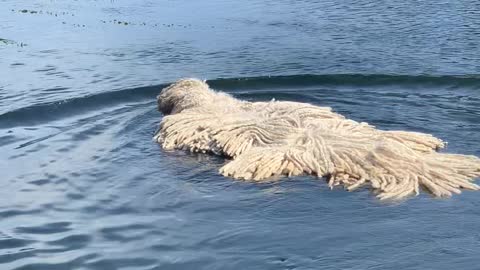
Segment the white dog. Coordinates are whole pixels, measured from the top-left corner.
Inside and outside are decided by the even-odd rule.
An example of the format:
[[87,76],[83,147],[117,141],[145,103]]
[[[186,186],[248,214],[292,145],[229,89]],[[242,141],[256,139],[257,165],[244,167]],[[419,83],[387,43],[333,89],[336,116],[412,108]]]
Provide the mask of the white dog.
[[480,187],[470,181],[480,176],[480,159],[474,156],[439,153],[435,151],[444,147],[444,143],[439,139],[427,134],[399,131],[381,131],[366,123],[361,123],[351,120],[331,111],[329,107],[320,107],[305,103],[277,101],[265,102],[249,102],[238,100],[227,94],[213,91],[206,83],[195,79],[183,79],[162,90],[157,99],[159,111],[166,115],[161,122],[160,127],[154,138],[165,149],[181,149],[190,151],[223,155],[232,159],[219,170],[223,175],[241,179],[260,181],[281,175],[293,176],[303,174],[310,174],[320,177],[327,177],[330,187],[341,184],[350,190],[366,185],[370,185],[380,199],[400,199],[419,192],[420,187],[439,197],[450,196],[454,193],[460,193],[461,188],[476,190]]

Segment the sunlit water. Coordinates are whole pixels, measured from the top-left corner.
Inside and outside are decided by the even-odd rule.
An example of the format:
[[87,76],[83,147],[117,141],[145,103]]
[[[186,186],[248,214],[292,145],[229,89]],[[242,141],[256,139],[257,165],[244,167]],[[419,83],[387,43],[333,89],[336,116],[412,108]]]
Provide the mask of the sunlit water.
[[382,129],[400,129],[431,133],[449,142],[448,152],[480,155],[480,4],[476,1],[263,1],[126,1],[38,1],[0,0],[0,269],[361,269],[477,269],[480,262],[480,192],[465,192],[450,199],[434,199],[424,194],[400,203],[381,203],[366,190],[347,192],[340,189],[329,190],[324,180],[310,177],[297,177],[270,184],[247,183],[219,176],[217,170],[225,161],[219,157],[164,151],[151,139],[162,116],[156,111],[155,95],[168,83],[181,77],[205,78],[215,88],[247,100],[293,100],[331,107],[350,118],[371,123]]

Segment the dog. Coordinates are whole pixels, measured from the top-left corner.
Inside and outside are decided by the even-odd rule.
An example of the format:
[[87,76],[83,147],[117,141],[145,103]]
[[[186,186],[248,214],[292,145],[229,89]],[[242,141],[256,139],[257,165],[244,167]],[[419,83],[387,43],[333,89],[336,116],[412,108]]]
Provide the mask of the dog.
[[473,156],[442,153],[436,152],[446,146],[443,141],[429,134],[401,131],[382,131],[364,122],[356,122],[334,112],[328,107],[321,107],[305,103],[284,101],[258,102],[251,102],[239,100],[225,93],[212,90],[205,81],[194,79],[182,79],[163,89],[157,97],[158,110],[165,115],[154,138],[166,150],[176,149],[224,156],[230,160],[220,169],[220,173],[225,176],[252,181],[269,181],[278,179],[282,176],[293,176],[307,174],[326,178],[330,187],[341,185],[350,191],[363,186],[369,186],[379,199],[399,200],[418,193],[423,189],[437,197],[448,197],[455,193],[461,193],[461,189],[478,190],[479,186],[472,181],[480,176],[480,158]]

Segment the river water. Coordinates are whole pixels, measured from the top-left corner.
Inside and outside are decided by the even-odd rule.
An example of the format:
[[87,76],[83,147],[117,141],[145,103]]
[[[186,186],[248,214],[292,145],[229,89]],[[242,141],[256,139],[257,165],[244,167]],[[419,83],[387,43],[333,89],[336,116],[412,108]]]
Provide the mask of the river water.
[[401,202],[380,202],[366,190],[347,192],[341,189],[329,190],[324,180],[310,177],[297,177],[267,184],[250,183],[221,177],[216,170],[226,161],[214,156],[163,151],[152,139],[162,115],[156,111],[155,95],[167,84],[182,77],[206,78],[211,86],[247,100],[293,100],[327,106],[355,120],[368,122],[382,129],[399,129],[431,133],[449,142],[447,152],[480,155],[480,3],[476,1],[374,1],[212,0],[208,1],[86,0],[0,0],[0,269],[313,269],[477,269],[480,262],[480,193],[467,191],[450,199],[435,199],[426,194]]

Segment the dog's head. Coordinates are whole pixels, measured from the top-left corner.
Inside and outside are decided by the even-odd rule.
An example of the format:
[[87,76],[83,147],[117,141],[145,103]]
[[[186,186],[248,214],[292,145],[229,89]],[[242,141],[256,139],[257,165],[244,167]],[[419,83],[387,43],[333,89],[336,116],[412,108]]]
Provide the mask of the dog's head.
[[201,103],[210,100],[213,93],[205,82],[197,79],[182,79],[163,89],[157,97],[158,110],[164,114],[174,114],[186,109],[201,105]]

